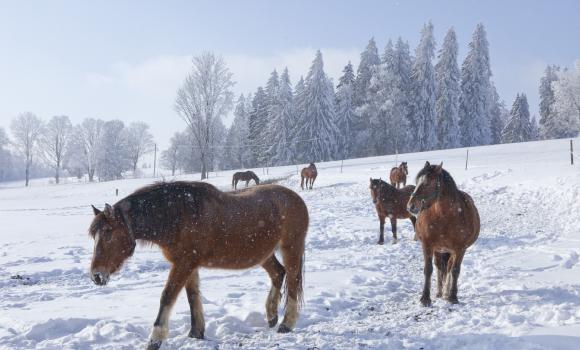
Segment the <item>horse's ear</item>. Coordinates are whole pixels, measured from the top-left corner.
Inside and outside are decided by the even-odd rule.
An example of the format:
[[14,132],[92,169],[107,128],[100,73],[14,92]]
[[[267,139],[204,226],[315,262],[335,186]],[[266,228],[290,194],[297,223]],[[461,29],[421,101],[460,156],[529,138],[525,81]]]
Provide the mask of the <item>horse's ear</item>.
[[436,174],[440,174],[442,171],[443,162],[440,163],[440,164],[435,167],[435,172]]
[[114,220],[115,219],[114,210],[111,205],[107,204],[105,204],[104,214],[106,218],[110,220]]
[[93,205],[91,205],[94,215],[96,216],[102,212]]
[[424,167],[426,167],[424,168],[430,167],[430,162],[428,161],[427,160]]

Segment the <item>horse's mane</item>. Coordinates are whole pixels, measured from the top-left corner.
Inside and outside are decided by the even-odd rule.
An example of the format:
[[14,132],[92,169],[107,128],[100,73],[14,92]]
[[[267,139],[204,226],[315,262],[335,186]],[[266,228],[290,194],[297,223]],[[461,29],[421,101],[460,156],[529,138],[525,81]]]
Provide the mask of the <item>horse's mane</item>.
[[[137,239],[158,239],[165,234],[175,231],[182,220],[191,220],[191,216],[201,215],[203,208],[204,202],[211,198],[219,198],[220,191],[212,185],[204,182],[173,181],[169,182],[163,181],[154,183],[139,189],[115,204],[115,207],[128,207],[125,214]],[[189,210],[182,210],[185,206]],[[186,212],[188,217],[183,217]]]
[[[459,191],[459,190],[454,180],[450,174],[445,169],[441,169],[441,179],[444,186],[442,186],[445,190],[451,192],[455,192]],[[425,167],[417,174],[415,182],[418,183],[419,178],[422,176],[431,174],[435,171],[436,165],[430,165]]]
[[379,186],[381,186],[381,191],[387,190],[385,191],[389,192],[394,192],[398,189],[387,182],[382,180],[383,179],[372,179],[373,183],[374,181],[378,182]]

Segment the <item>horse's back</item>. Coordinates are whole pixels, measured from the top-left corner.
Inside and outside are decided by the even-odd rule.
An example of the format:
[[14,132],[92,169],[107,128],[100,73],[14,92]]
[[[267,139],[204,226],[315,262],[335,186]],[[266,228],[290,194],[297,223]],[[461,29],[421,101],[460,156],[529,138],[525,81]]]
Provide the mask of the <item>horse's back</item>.
[[473,239],[470,245],[478,238],[480,230],[480,218],[478,210],[472,197],[468,193],[461,191],[459,191],[465,205],[464,212],[465,217],[466,217],[472,232]]

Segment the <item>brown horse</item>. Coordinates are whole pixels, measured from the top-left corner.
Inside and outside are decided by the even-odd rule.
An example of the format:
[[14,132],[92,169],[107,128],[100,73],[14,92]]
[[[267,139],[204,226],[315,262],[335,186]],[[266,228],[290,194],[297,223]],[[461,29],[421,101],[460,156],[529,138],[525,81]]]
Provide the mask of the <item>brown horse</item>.
[[254,180],[256,185],[260,185],[259,184],[260,181],[258,177],[254,172],[250,171],[246,171],[242,172],[235,172],[232,178],[232,189],[237,189],[237,185],[238,181],[245,181],[246,183],[246,187],[248,187],[249,181]]
[[403,162],[397,167],[393,167],[390,172],[390,179],[391,185],[395,186],[395,187],[399,188],[399,184],[402,184],[402,187],[405,187],[407,178],[408,172],[407,162]]
[[[371,196],[375,205],[380,222],[380,234],[378,244],[384,244],[384,226],[386,217],[390,217],[393,240],[393,244],[397,243],[397,219],[410,219],[414,227],[415,223],[415,219],[407,210],[406,206],[411,194],[415,188],[415,186],[407,186],[400,190],[380,179],[374,179],[370,178],[370,186]],[[416,234],[414,239],[416,240]]]
[[425,306],[431,305],[430,291],[431,279],[433,268],[432,264],[433,256],[437,270],[437,297],[445,297],[450,303],[458,303],[457,293],[458,289],[457,285],[462,261],[467,248],[473,244],[478,237],[480,229],[480,218],[473,200],[468,194],[459,190],[450,174],[442,168],[442,163],[435,166],[426,161],[425,167],[418,173],[416,180],[417,185],[408,203],[408,209],[417,219],[415,229],[418,237],[422,244],[424,259],[424,285],[421,302]]
[[[107,204],[102,212],[93,207],[95,216],[89,230],[90,235],[95,239],[94,253],[91,265],[91,279],[98,285],[107,285],[110,275],[118,271],[125,260],[133,254],[136,241],[147,242],[160,246],[164,255],[172,264],[168,279],[161,296],[160,307],[147,349],[158,349],[167,337],[170,312],[180,291],[185,287],[191,314],[191,330],[188,336],[203,339],[205,326],[199,284],[198,268],[247,269],[260,264],[269,274],[272,284],[266,303],[266,316],[271,328],[278,323],[278,307],[281,297],[281,289],[285,276],[285,316],[278,329],[281,334],[291,331],[296,324],[303,291],[303,257],[309,218],[305,202],[294,192],[279,185],[266,185],[239,192],[225,193],[206,183],[198,182],[158,183],[142,188],[111,206]],[[279,262],[274,254],[276,247],[280,249],[284,265]]]
[[317,174],[317,169],[314,163],[310,163],[308,167],[303,168],[301,171],[301,188],[304,189],[304,181],[306,178],[306,187],[308,190],[309,182],[310,184],[310,189],[312,189],[314,181],[316,180]]

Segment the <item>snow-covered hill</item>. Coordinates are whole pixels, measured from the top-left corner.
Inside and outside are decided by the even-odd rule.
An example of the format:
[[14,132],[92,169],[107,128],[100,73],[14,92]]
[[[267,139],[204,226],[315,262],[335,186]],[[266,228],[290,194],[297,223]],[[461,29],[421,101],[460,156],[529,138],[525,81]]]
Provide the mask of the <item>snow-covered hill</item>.
[[[423,279],[420,243],[413,242],[410,221],[399,221],[400,244],[377,246],[378,222],[368,189],[369,177],[388,178],[388,171],[395,163],[395,156],[346,160],[341,172],[340,162],[319,163],[319,176],[312,191],[300,191],[295,166],[268,169],[268,176],[256,171],[262,178],[277,178],[292,175],[280,183],[299,192],[308,205],[311,219],[306,254],[305,306],[295,332],[283,336],[266,327],[264,305],[270,281],[261,268],[241,272],[202,270],[201,285],[204,301],[207,341],[188,339],[189,309],[183,294],[174,307],[166,349],[403,349],[580,349],[580,166],[571,166],[567,140],[470,148],[468,170],[465,170],[465,149],[399,155],[397,159],[407,161],[413,177],[426,161],[443,162],[461,189],[473,195],[482,219],[482,231],[479,239],[466,255],[459,281],[459,305],[450,305],[438,299],[431,308],[423,308],[418,302]],[[105,202],[111,203],[152,180],[143,179],[91,184],[35,185],[30,188],[0,188],[0,349],[131,349],[144,347],[158,308],[158,301],[169,267],[157,248],[138,247],[134,256],[106,287],[96,287],[87,276],[93,243],[86,233],[92,217],[90,203],[102,208]],[[213,174],[209,181],[227,191],[232,171]]]

